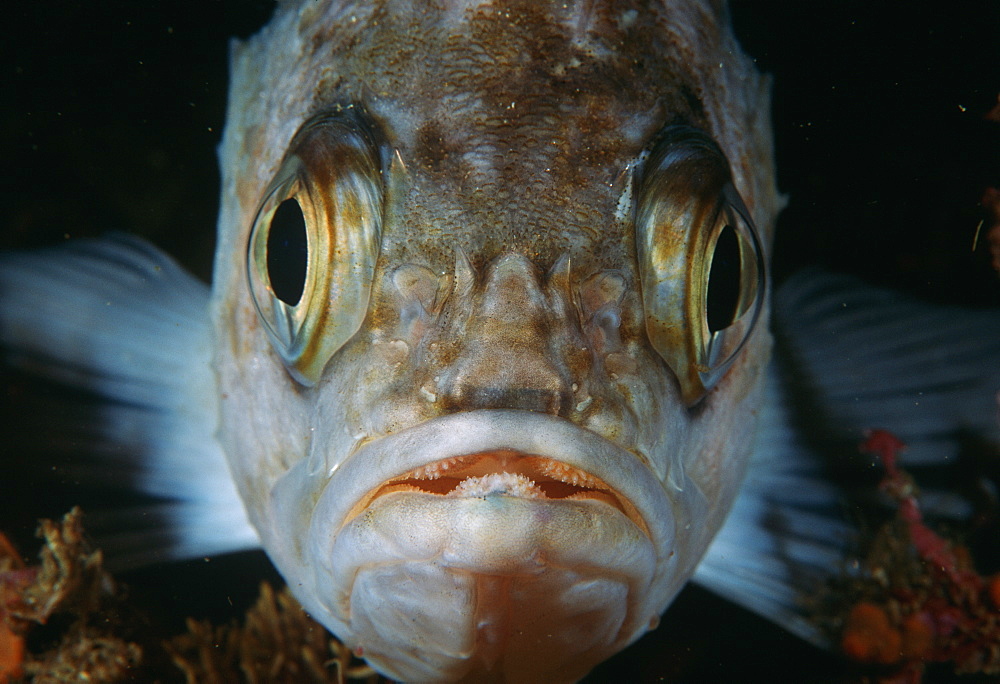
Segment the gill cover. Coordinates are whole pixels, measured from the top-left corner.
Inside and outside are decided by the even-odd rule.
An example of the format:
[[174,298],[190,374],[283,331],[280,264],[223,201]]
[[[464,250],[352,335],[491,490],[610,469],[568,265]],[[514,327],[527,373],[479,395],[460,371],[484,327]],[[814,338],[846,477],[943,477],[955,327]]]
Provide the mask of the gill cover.
[[646,328],[650,342],[679,380],[683,399],[689,406],[698,402],[721,378],[750,335],[760,314],[765,289],[763,253],[749,214],[732,183],[728,162],[718,146],[702,131],[686,126],[671,126],[663,132],[645,160],[640,173],[636,219],[636,236]]
[[384,192],[380,152],[374,132],[358,108],[350,107],[312,117],[295,135],[287,153],[258,210],[249,239],[247,261],[249,283],[255,307],[273,345],[292,377],[308,387],[317,382],[328,360],[360,328],[366,314],[380,242]]

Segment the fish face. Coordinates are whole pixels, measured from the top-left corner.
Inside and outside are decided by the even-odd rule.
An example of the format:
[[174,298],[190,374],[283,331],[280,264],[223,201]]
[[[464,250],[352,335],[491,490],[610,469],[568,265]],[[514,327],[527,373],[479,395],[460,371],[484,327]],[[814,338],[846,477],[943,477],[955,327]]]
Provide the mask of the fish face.
[[760,384],[771,346],[766,329],[766,248],[775,202],[760,83],[709,9],[695,3],[646,7],[511,2],[428,8],[394,3],[285,5],[265,32],[234,53],[234,84],[223,152],[224,186],[215,295],[221,438],[238,488],[268,553],[309,612],[391,678],[420,681],[494,677],[516,680],[572,681],[649,629],[692,573],[733,500],[749,458]]

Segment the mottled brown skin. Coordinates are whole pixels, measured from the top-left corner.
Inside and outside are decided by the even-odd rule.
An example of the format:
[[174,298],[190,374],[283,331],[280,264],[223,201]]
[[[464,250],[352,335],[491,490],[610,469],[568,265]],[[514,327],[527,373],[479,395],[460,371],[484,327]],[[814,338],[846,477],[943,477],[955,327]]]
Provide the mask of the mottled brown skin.
[[[263,543],[294,586],[298,568],[311,563],[295,517],[308,521],[328,479],[361,447],[442,416],[487,409],[511,409],[560,417],[600,436],[637,458],[659,480],[674,509],[671,548],[663,548],[651,613],[658,614],[691,573],[729,508],[747,463],[760,382],[770,349],[770,337],[760,325],[730,371],[697,407],[681,402],[676,378],[647,341],[631,212],[618,210],[632,178],[628,169],[666,126],[686,123],[712,136],[729,159],[734,182],[767,244],[777,207],[767,125],[766,85],[741,53],[712,3],[552,3],[502,1],[489,4],[397,2],[286,4],[262,34],[234,50],[230,113],[222,152],[224,183],[214,301],[218,341],[216,364],[222,396],[221,436],[235,479]],[[316,387],[304,388],[291,379],[262,331],[246,285],[246,244],[255,213],[299,126],[314,115],[350,105],[362,109],[391,155],[382,171],[387,197],[378,260],[363,325],[332,358]],[[296,499],[299,513],[276,515],[273,497],[294,467],[315,475]],[[308,586],[298,596],[311,611],[319,607]],[[688,494],[674,496],[685,481]]]

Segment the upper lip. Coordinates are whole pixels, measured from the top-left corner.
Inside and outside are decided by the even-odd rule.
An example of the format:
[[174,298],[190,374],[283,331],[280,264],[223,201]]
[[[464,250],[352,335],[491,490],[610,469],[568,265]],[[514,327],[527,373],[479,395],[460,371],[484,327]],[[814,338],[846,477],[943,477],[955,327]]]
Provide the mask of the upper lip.
[[464,480],[493,473],[523,475],[538,488],[537,498],[597,498],[617,508],[636,523],[657,546],[674,531],[658,529],[652,522],[674,519],[660,481],[638,457],[598,435],[561,418],[543,413],[514,410],[480,410],[445,415],[367,443],[335,470],[313,513],[338,530],[380,496],[396,489],[447,494]]

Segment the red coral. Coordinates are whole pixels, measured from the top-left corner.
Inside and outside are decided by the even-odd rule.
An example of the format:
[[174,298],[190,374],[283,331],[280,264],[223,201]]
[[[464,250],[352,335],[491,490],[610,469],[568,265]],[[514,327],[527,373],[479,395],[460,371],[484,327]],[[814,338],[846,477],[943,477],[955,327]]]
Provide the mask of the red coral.
[[[990,187],[985,190],[980,203],[986,211],[987,217],[984,221],[986,239],[989,245],[991,257],[991,264],[994,270],[1000,272],[1000,189]],[[996,108],[1000,111],[1000,105]]]
[[1000,611],[1000,575],[995,575],[990,579],[987,590],[994,607]]
[[879,488],[896,500],[898,506],[897,515],[907,526],[912,545],[920,558],[934,568],[947,575],[952,582],[975,592],[982,591],[983,580],[973,571],[964,568],[958,556],[949,543],[925,525],[916,495],[917,490],[912,480],[898,465],[898,456],[906,447],[905,443],[887,430],[870,430],[861,447],[862,451],[877,455],[886,473]]
[[23,635],[15,631],[13,624],[14,620],[9,614],[10,610],[19,599],[21,590],[33,581],[34,572],[25,568],[20,556],[5,535],[0,532],[0,684],[16,680],[23,675],[23,663],[25,655],[25,644]]
[[898,458],[906,444],[886,430],[872,430],[860,447],[862,451],[875,454],[886,472],[878,487],[897,504],[896,518],[879,530],[871,555],[863,562],[867,575],[854,590],[861,598],[855,600],[845,619],[841,639],[841,650],[852,660],[866,664],[896,667],[893,673],[878,680],[883,683],[920,682],[925,662],[951,662],[958,673],[1000,674],[1000,575],[986,580],[975,571],[968,549],[949,541],[926,526],[918,501],[918,490],[910,476],[899,465]]
[[886,665],[894,664],[900,661],[902,642],[902,634],[892,626],[889,616],[882,607],[868,602],[860,602],[852,608],[847,618],[841,642],[841,649],[851,659],[859,662]]

